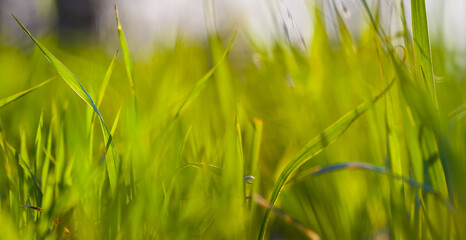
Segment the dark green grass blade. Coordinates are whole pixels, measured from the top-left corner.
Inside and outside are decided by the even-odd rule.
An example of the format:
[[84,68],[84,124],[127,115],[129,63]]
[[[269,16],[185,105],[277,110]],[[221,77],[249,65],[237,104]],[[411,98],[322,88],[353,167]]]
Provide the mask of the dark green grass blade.
[[[355,120],[386,93],[393,83],[393,81],[390,85],[374,98],[370,101],[361,104],[353,110],[345,115],[327,128],[320,134],[307,143],[301,151],[285,168],[281,173],[273,188],[272,194],[268,203],[273,207],[289,178],[300,166],[322,151],[329,145],[333,143]],[[259,239],[264,239],[267,226],[271,211],[267,209],[262,224]]]
[[426,11],[425,0],[411,0],[411,5],[412,25],[413,33],[414,51],[416,66],[416,70],[418,78],[424,80],[429,92],[432,96],[433,100],[438,108],[435,86],[433,75],[433,69],[429,36],[429,32],[427,20]]
[[0,99],[0,108],[2,108],[7,105],[30,93],[43,86],[48,83],[56,77],[56,76],[53,77],[33,87],[23,91],[15,94],[3,99]]
[[59,74],[72,89],[90,106],[91,106],[97,115],[99,117],[106,145],[107,152],[106,156],[107,162],[107,166],[111,188],[115,191],[117,180],[117,167],[119,164],[119,160],[115,150],[113,146],[113,138],[97,107],[92,99],[81,83],[71,71],[62,63],[44,46],[35,38],[31,34],[21,22],[13,15],[15,19],[29,37],[33,40],[36,45],[43,53],[46,57],[52,64]]

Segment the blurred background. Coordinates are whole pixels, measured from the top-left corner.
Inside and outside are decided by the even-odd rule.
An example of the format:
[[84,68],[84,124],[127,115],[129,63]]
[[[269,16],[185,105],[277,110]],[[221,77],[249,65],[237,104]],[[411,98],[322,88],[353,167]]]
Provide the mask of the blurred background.
[[[15,44],[28,41],[11,16],[13,12],[23,23],[39,37],[59,34],[60,44],[72,44],[93,42],[108,47],[108,53],[112,54],[117,46],[114,13],[114,4],[118,4],[122,21],[126,32],[130,48],[136,57],[150,56],[154,47],[162,45],[171,47],[180,34],[193,40],[205,41],[208,29],[214,29],[205,20],[213,17],[217,31],[230,33],[235,29],[249,34],[259,44],[270,44],[275,39],[284,37],[284,32],[280,24],[281,20],[289,14],[297,28],[291,30],[299,33],[304,40],[312,39],[313,13],[312,8],[318,3],[322,7],[328,33],[332,37],[336,37],[334,29],[335,10],[341,12],[354,38],[358,38],[359,28],[367,26],[367,21],[360,20],[367,17],[361,9],[361,0],[308,1],[310,0],[276,0],[272,1],[260,0],[237,0],[233,1],[223,0],[136,0],[132,1],[116,0],[82,0],[78,1],[58,0],[0,0],[0,34],[5,44]],[[442,1],[426,0],[432,41],[446,41],[451,48],[466,54],[466,0],[448,0]],[[396,32],[399,25],[399,18],[394,15],[393,4],[398,4],[400,0],[368,0],[372,8],[380,7],[382,21],[386,27]],[[402,0],[405,5],[409,23],[410,7],[409,0]],[[205,13],[211,10],[214,16]],[[75,36],[80,36],[79,41]]]

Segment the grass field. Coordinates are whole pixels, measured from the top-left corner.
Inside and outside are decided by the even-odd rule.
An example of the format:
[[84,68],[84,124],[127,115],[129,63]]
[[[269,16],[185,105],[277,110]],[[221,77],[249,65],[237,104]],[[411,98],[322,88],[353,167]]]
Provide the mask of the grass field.
[[133,60],[124,35],[124,21],[115,25],[120,43],[113,58],[109,57],[97,46],[60,48],[54,37],[37,39],[18,20],[31,44],[26,47],[0,45],[0,239],[363,239],[461,239],[466,237],[466,161],[466,67],[456,60],[458,53],[450,50],[443,41],[430,42],[424,0],[411,0],[412,23],[407,21],[401,4],[395,6],[402,31],[391,36],[380,26],[377,14],[362,1],[364,18],[369,24],[357,41],[352,39],[340,15],[335,19],[338,40],[330,39],[319,9],[315,9],[313,38],[304,40],[312,44],[305,48],[279,41],[271,46],[260,46],[244,31],[209,35],[208,45],[179,37],[173,49],[157,48],[150,59]]

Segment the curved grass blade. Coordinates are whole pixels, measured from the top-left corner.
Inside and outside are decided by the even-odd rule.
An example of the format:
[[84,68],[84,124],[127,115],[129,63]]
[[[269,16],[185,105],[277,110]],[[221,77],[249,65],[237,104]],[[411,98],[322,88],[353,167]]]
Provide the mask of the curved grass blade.
[[314,168],[305,171],[293,178],[286,184],[287,186],[295,184],[302,181],[306,178],[310,176],[315,176],[340,170],[351,170],[356,169],[367,170],[379,173],[385,174],[394,179],[399,180],[415,188],[420,189],[428,193],[432,194],[444,204],[454,213],[456,212],[454,206],[447,200],[443,198],[439,193],[435,191],[433,187],[427,184],[421,184],[415,179],[392,173],[391,171],[384,167],[376,166],[371,164],[360,162],[343,162],[345,163],[330,164],[332,165],[314,167]]
[[61,62],[44,46],[35,38],[31,34],[21,22],[13,15],[14,18],[28,36],[33,40],[36,45],[43,53],[57,71],[58,73],[73,90],[94,110],[98,117],[99,117],[106,145],[107,152],[106,157],[107,161],[107,167],[111,189],[114,191],[116,189],[117,179],[118,174],[117,171],[119,164],[119,160],[113,145],[113,138],[106,124],[97,107],[92,99],[81,83],[73,73]]
[[307,177],[311,175],[314,176],[331,172],[339,170],[348,169],[363,169],[381,173],[389,173],[389,172],[386,168],[377,166],[371,164],[360,162],[343,162],[345,163],[330,164],[332,165],[314,167],[299,174],[292,178],[286,185],[292,185],[302,181]]
[[[320,134],[308,142],[301,151],[285,168],[281,173],[277,181],[274,185],[271,197],[270,196],[269,204],[273,207],[289,178],[296,170],[313,157],[324,150],[328,146],[334,142],[355,120],[385,94],[393,84],[393,80],[388,87],[370,101],[361,104],[353,110],[348,113],[327,128]],[[262,224],[259,236],[259,239],[264,239],[267,225],[271,213],[271,209],[267,209]]]
[[15,94],[3,99],[0,99],[0,108],[2,108],[11,103],[28,94],[45,85],[54,79],[56,76],[53,77],[33,87],[23,91]]
[[44,46],[34,37],[31,34],[21,22],[13,15],[14,18],[21,27],[26,34],[31,38],[36,45],[43,53],[49,61],[54,67],[58,73],[73,90],[90,106],[94,109],[99,116],[101,116],[97,109],[92,99],[83,86],[73,73],[62,63]]

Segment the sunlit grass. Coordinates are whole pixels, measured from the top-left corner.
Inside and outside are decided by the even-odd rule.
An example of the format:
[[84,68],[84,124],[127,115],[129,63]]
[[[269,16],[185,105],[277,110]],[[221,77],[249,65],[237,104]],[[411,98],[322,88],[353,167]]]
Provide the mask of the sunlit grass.
[[[113,57],[80,45],[77,51],[60,50],[50,39],[38,40],[20,24],[39,50],[30,53],[1,45],[0,70],[3,74],[0,96],[0,238],[13,239],[228,239],[284,238],[289,239],[376,239],[386,237],[404,239],[461,239],[464,235],[466,191],[461,187],[465,182],[465,92],[464,73],[447,71],[455,56],[442,50],[447,47],[429,40],[423,1],[412,1],[412,13],[416,22],[408,23],[400,16],[401,29],[412,23],[414,32],[401,34],[404,45],[392,45],[391,39],[379,24],[377,15],[362,1],[370,27],[363,30],[358,41],[351,38],[342,16],[337,14],[339,40],[329,40],[323,19],[316,8],[313,39],[297,39],[295,48],[290,34],[286,43],[258,47],[249,34],[239,30],[225,37],[215,34],[208,37],[208,47],[179,38],[173,49],[157,49],[150,60],[132,60],[118,15],[116,29],[120,43]],[[97,117],[103,133],[95,132]]]

